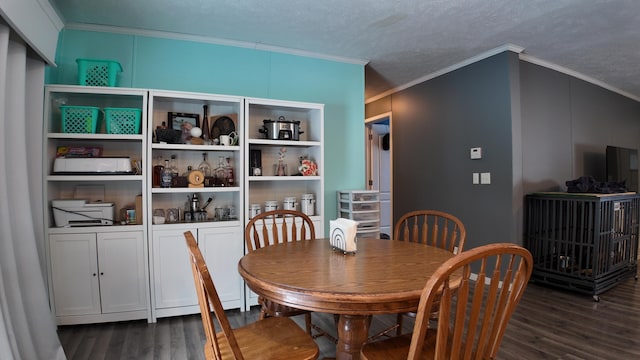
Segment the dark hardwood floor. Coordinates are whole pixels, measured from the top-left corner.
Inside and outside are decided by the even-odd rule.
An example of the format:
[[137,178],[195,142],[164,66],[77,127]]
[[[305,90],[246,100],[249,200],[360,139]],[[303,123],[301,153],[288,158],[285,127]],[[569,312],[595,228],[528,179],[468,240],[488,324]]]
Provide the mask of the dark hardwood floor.
[[[600,301],[596,302],[588,295],[554,289],[530,283],[521,302],[508,326],[499,354],[499,359],[560,359],[564,360],[627,359],[640,359],[640,283],[634,279],[628,279],[600,296]],[[203,359],[204,336],[199,315],[186,316],[160,319],[155,324],[139,321],[59,327],[58,333],[68,358],[80,360],[117,359]],[[248,312],[233,310],[227,312],[233,327],[256,321],[259,311],[255,308]],[[371,335],[395,322],[395,315],[374,316],[371,327]],[[325,337],[316,338],[321,350],[321,358],[335,356],[335,344]],[[333,329],[333,315],[313,313],[313,320],[325,329]],[[407,331],[411,331],[412,321],[405,321]],[[297,321],[302,326],[304,320],[300,317]]]

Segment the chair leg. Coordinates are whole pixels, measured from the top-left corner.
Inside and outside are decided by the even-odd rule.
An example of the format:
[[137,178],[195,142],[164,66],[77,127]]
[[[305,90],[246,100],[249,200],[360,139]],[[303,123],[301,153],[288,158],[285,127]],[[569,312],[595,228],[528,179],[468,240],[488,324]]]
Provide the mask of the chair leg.
[[264,308],[261,307],[260,313],[259,316],[259,320],[264,320],[267,315],[267,314]]
[[311,313],[307,313],[303,316],[305,316],[305,326],[306,330],[309,335],[314,335],[312,334],[311,317]]
[[403,324],[403,313],[398,313],[397,316],[397,324],[398,326],[396,330],[396,335],[399,336],[402,334]]

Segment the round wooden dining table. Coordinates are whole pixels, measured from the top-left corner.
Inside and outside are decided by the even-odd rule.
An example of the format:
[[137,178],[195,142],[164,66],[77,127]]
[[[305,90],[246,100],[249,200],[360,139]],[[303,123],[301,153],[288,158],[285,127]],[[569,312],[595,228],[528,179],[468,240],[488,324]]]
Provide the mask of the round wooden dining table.
[[320,239],[285,243],[264,247],[245,255],[239,262],[238,269],[250,289],[259,295],[279,303],[296,308],[339,315],[336,359],[359,359],[361,347],[367,340],[371,315],[416,311],[422,290],[429,278],[442,263],[455,255],[443,249],[418,243],[365,238],[358,240],[356,254],[346,254],[332,249],[328,239]]

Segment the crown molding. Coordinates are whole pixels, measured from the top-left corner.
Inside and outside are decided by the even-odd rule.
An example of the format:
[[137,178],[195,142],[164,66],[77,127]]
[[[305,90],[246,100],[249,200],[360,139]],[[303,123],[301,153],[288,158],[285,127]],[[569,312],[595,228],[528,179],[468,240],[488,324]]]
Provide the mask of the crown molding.
[[544,60],[522,53],[519,56],[520,60],[524,61],[550,69],[564,74],[587,82],[598,86],[636,101],[640,101],[640,97],[639,97],[627,92],[607,84],[601,81],[578,72]]
[[482,60],[506,51],[511,51],[519,54],[523,52],[525,48],[512,44],[505,44],[472,57],[432,73],[426,75],[412,81],[386,91],[365,100],[365,105],[400,91],[437,77],[464,67]]
[[322,54],[300,50],[257,43],[229,40],[212,37],[201,36],[197,35],[131,28],[112,26],[77,23],[70,23],[65,25],[65,29],[87,31],[104,32],[127,35],[152,37],[176,40],[188,41],[252,49],[292,55],[330,61],[353,64],[364,66],[369,62],[367,60],[342,57]]

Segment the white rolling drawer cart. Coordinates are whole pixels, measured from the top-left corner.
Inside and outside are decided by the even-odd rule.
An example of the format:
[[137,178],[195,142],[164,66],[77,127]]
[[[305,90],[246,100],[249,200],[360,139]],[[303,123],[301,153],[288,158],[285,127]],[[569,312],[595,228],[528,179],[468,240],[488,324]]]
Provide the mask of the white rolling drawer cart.
[[337,197],[338,217],[350,219],[358,222],[358,229],[356,235],[359,238],[380,238],[380,196],[378,190],[351,190],[347,191],[337,191]]

